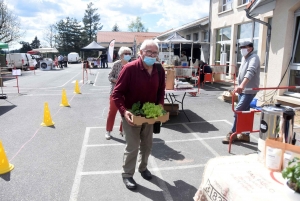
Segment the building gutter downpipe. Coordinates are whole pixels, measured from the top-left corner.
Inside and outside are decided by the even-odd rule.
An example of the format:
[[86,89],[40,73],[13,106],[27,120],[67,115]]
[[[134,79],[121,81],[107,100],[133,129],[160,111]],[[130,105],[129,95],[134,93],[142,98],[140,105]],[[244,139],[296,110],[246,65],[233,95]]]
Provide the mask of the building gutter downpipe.
[[[267,34],[266,49],[265,60],[264,77],[264,88],[266,88],[267,82],[268,65],[269,53],[270,46],[271,34],[271,26],[270,24],[255,18],[249,15],[250,10],[249,7],[248,9],[245,9],[246,14],[247,18],[248,18],[254,21],[262,24],[266,26],[267,26]],[[267,90],[263,90],[263,101],[265,101],[266,91]]]
[[211,40],[211,19],[212,15],[211,17],[212,9],[212,0],[210,0],[209,13],[209,20],[208,35],[208,42],[209,44],[208,53],[209,51],[208,56],[208,64],[210,61],[210,54],[211,42],[210,44]]

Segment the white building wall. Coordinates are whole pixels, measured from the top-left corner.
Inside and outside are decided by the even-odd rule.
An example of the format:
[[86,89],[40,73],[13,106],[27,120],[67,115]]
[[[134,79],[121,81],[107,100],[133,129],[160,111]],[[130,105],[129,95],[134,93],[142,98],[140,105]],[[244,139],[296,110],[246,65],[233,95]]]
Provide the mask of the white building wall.
[[[269,60],[269,66],[267,82],[267,86],[277,86],[282,78],[289,64],[292,55],[292,51],[294,39],[294,25],[295,21],[294,12],[300,8],[300,0],[287,0],[289,1],[281,0],[277,0],[273,18],[272,31]],[[289,86],[289,69],[287,72],[280,86]],[[282,95],[286,90],[280,90],[278,95]]]
[[[268,18],[272,17],[272,26],[269,57],[268,62],[268,71],[266,81],[266,86],[277,86],[282,78],[289,64],[291,58],[294,39],[294,28],[295,18],[294,14],[296,10],[300,8],[300,0],[277,0],[275,10],[256,16],[257,19],[268,22]],[[211,25],[210,63],[214,65],[216,46],[216,30],[225,27],[231,27],[231,48],[230,65],[236,65],[236,55],[235,51],[239,51],[236,47],[237,33],[238,25],[253,21],[246,17],[246,12],[243,10],[246,9],[246,5],[237,6],[239,1],[233,0],[232,9],[224,12],[219,12],[220,6],[223,0],[212,0]],[[258,55],[261,61],[261,86],[263,86],[265,80],[264,73],[264,68],[266,52],[267,31],[267,27],[261,24],[259,30],[259,34]],[[294,98],[282,98],[283,93],[287,90],[278,90],[279,95],[278,99],[284,99],[284,101],[300,105],[299,99]],[[287,72],[280,86],[289,86],[289,69]],[[269,97],[266,97],[267,100]]]
[[234,72],[235,67],[236,63],[236,55],[235,51],[238,51],[236,47],[237,32],[238,24],[246,23],[247,22],[251,22],[251,20],[247,18],[244,10],[246,7],[246,5],[238,6],[238,1],[233,1],[232,5],[232,9],[224,12],[219,12],[220,10],[221,0],[212,0],[211,24],[211,29],[212,33],[211,37],[210,60],[210,64],[215,64],[216,39],[216,31],[221,28],[227,27],[231,27],[231,41],[230,45],[231,45],[229,62],[231,67],[229,70],[229,74],[233,74]]

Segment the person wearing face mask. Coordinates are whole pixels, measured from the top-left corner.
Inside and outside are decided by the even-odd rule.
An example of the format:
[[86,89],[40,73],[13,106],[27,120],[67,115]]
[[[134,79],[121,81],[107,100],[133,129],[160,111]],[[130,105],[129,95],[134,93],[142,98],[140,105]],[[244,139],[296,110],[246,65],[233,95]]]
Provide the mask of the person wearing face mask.
[[[238,103],[235,109],[237,111],[246,111],[250,110],[250,104],[256,95],[257,91],[248,90],[246,91],[243,89],[248,88],[258,88],[260,80],[260,60],[258,56],[253,52],[254,48],[253,47],[253,43],[249,41],[245,41],[240,44],[240,51],[243,57],[242,58],[241,65],[239,69],[238,79],[238,85],[233,92],[238,92]],[[242,134],[233,136],[232,141],[250,142],[250,138],[249,134]],[[236,131],[236,115],[234,115],[234,121],[233,126],[231,130],[222,141],[223,144],[228,144],[230,139],[231,134]]]
[[125,151],[123,158],[123,163],[122,178],[126,187],[131,190],[137,188],[137,185],[133,178],[135,172],[136,162],[139,154],[138,165],[138,170],[144,179],[149,180],[152,178],[151,172],[147,169],[148,159],[152,149],[153,131],[153,125],[147,124],[143,124],[140,126],[134,125],[132,119],[133,114],[129,111],[134,103],[140,102],[142,104],[149,102],[164,105],[165,83],[165,73],[160,63],[155,63],[159,52],[158,44],[153,40],[145,40],[140,47],[140,54],[139,58],[125,65],[120,74],[112,95],[114,101],[122,116],[122,126],[126,141]]
[[[117,111],[118,110],[112,98],[112,93],[116,83],[121,70],[124,65],[128,63],[128,61],[130,61],[132,53],[132,50],[129,48],[124,46],[119,49],[118,54],[120,58],[120,60],[118,60],[115,62],[114,63],[111,72],[109,73],[108,80],[109,80],[111,84],[110,97],[110,103],[107,120],[106,127],[105,139],[110,140],[111,138],[111,133],[113,129],[115,119]],[[120,129],[120,135],[123,136],[122,129],[122,124],[121,122]]]

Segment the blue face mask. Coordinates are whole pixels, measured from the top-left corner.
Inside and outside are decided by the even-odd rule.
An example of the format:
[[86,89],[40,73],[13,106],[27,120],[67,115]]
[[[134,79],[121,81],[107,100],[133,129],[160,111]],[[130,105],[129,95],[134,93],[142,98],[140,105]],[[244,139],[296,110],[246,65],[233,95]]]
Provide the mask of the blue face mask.
[[131,58],[131,56],[129,55],[124,55],[124,59],[125,61],[129,61]]
[[144,61],[147,66],[151,66],[156,62],[156,58],[152,58],[152,57],[145,56],[143,61]]

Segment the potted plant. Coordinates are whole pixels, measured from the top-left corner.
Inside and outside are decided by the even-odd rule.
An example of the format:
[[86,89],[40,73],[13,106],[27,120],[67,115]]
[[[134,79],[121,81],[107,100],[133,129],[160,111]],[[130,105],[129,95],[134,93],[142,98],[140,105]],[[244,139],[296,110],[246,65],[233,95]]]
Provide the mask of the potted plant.
[[287,179],[287,183],[288,187],[295,191],[295,192],[300,193],[300,159],[296,157],[294,157],[293,160],[289,161],[288,166],[282,171],[282,175],[284,179]]

